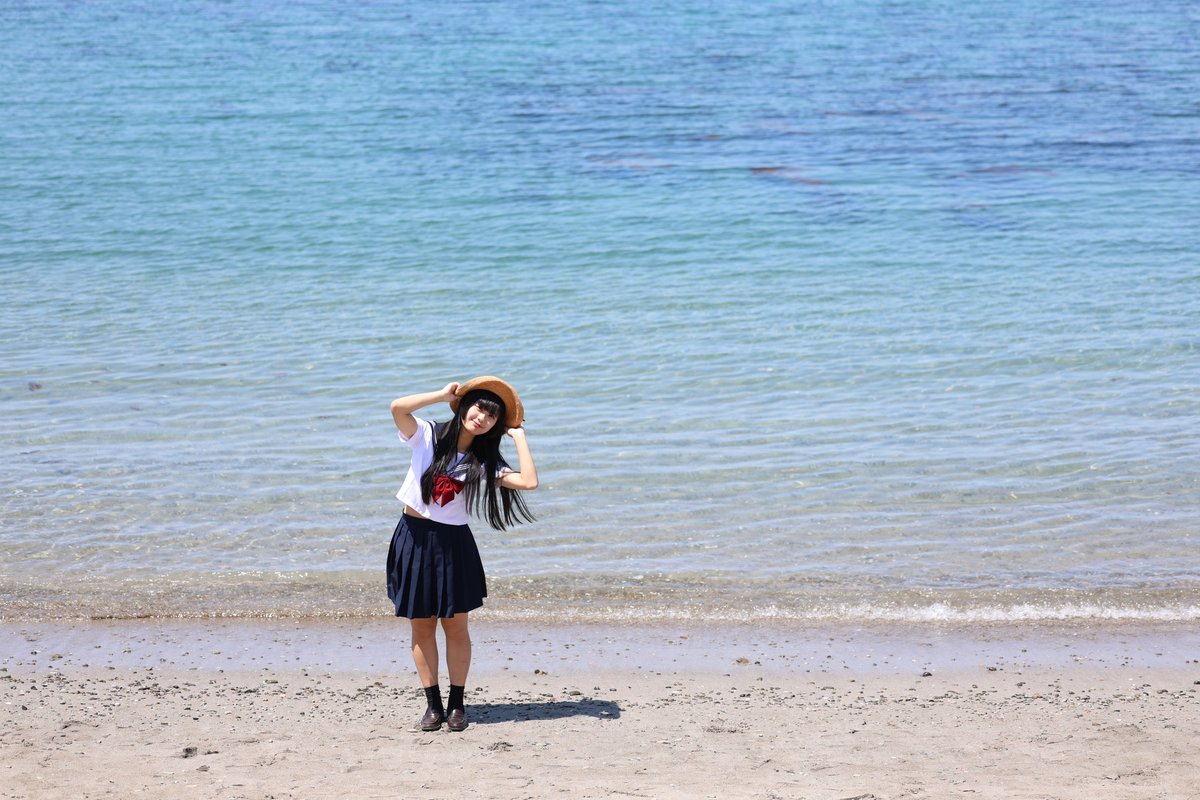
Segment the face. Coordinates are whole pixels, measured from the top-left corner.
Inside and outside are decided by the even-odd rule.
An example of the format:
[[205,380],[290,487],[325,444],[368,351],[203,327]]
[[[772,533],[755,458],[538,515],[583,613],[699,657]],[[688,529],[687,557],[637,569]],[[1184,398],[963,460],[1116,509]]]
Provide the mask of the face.
[[473,404],[467,411],[463,418],[463,426],[465,430],[474,435],[483,435],[493,428],[498,421],[498,417],[480,408],[478,404]]

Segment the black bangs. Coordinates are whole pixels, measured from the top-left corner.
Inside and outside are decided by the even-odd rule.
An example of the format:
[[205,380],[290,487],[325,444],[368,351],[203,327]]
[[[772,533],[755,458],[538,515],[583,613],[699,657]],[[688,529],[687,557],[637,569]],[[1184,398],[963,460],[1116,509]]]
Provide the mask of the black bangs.
[[481,398],[474,405],[491,415],[498,415],[502,408],[502,404],[495,400],[485,398]]

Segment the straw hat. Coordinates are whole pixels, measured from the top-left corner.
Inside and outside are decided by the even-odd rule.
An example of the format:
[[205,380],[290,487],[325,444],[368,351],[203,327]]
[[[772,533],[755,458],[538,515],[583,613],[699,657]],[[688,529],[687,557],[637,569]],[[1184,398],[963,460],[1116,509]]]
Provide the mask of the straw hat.
[[474,378],[460,385],[456,392],[457,398],[449,402],[451,409],[457,412],[459,405],[459,399],[474,390],[486,390],[498,396],[503,401],[506,412],[505,424],[509,428],[519,427],[524,419],[523,406],[516,390],[509,384],[500,378],[492,376],[481,376]]

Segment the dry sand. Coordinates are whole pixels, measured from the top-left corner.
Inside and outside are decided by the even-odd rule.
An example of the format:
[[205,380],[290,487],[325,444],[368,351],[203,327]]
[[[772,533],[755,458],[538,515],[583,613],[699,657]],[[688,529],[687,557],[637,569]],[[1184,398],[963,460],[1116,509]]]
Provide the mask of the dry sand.
[[476,659],[467,695],[472,725],[463,733],[420,733],[414,725],[424,707],[407,655],[402,621],[360,620],[331,623],[240,621],[0,624],[0,796],[7,798],[573,798],[1022,798],[1197,798],[1200,792],[1200,636],[1193,626],[946,629],[931,626],[883,629],[736,627],[732,629],[567,627],[540,630],[475,621]]

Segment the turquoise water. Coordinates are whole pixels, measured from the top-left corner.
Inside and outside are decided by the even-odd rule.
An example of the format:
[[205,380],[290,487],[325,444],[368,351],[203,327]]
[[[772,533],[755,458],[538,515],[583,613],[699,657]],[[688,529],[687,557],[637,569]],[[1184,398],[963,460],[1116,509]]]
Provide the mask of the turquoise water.
[[1018,619],[1200,617],[1200,426],[1200,103],[1200,15],[1187,3],[1072,3],[660,4],[131,3],[12,3],[0,9],[0,464],[0,616],[387,613],[381,574],[406,458],[386,410],[392,397],[480,374],[502,374],[521,389],[543,486],[529,500],[540,521],[502,534],[476,526],[493,589],[488,614],[577,618]]

